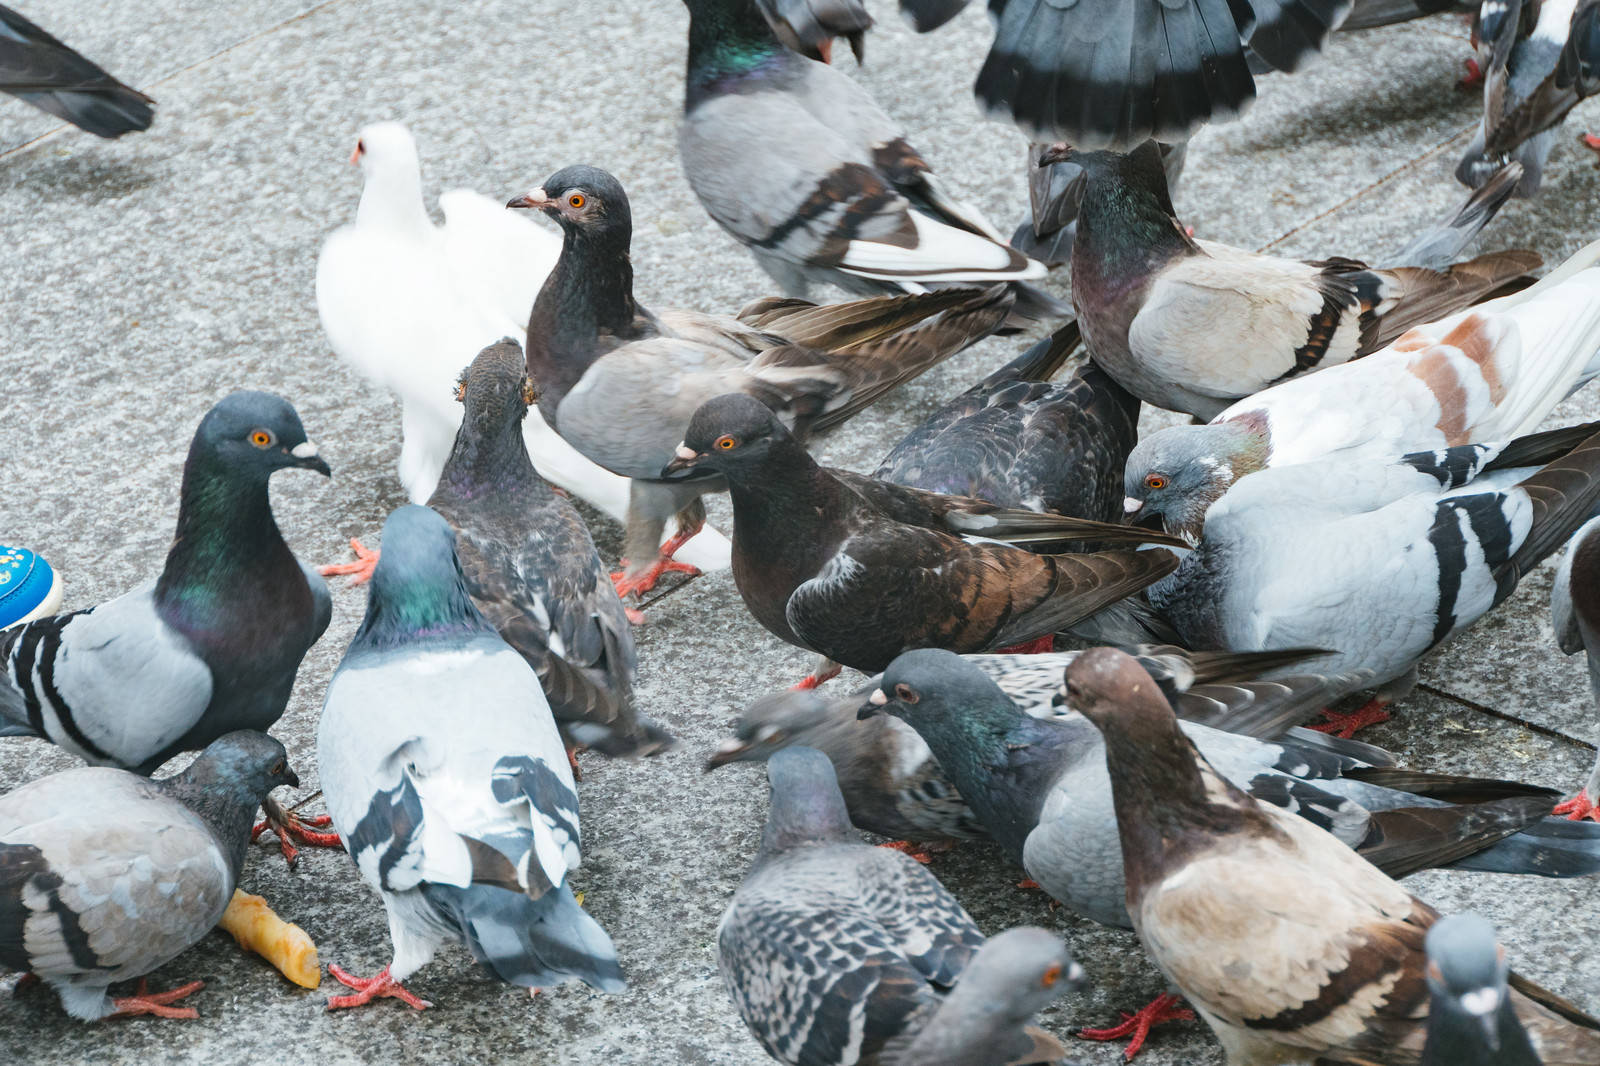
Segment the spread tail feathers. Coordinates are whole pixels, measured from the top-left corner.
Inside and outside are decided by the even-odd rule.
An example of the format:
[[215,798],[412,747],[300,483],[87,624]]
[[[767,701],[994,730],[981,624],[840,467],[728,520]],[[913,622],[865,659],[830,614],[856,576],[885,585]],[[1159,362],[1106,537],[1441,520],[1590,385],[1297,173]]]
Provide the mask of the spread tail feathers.
[[577,902],[565,883],[537,899],[501,888],[477,885],[466,888],[428,883],[421,888],[429,902],[456,927],[476,960],[498,979],[525,987],[551,987],[575,978],[603,992],[621,992],[626,984],[609,936]]
[[1506,163],[1486,182],[1471,193],[1463,205],[1443,224],[1418,237],[1396,256],[1395,264],[1444,270],[1455,261],[1512,196],[1523,174],[1523,166],[1514,160]]

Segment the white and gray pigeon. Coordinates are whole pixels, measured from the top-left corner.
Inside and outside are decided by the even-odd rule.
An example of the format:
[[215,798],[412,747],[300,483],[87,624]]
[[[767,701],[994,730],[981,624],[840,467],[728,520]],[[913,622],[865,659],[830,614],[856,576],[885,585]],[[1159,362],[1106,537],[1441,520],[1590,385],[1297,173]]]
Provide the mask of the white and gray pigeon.
[[[897,125],[857,82],[826,64],[786,49],[751,0],[687,0],[690,16],[685,112],[678,132],[684,174],[711,218],[752,253],[788,296],[805,298],[812,283],[828,283],[858,295],[922,291],[940,284],[1038,280],[1047,268],[1007,245],[1003,236],[975,209],[947,189]],[[1064,317],[1066,307],[1035,288],[1017,285],[1016,318]]]
[[1479,915],[1467,913],[1443,917],[1428,930],[1423,944],[1427,955],[1426,977],[1429,993],[1427,1033],[1420,1066],[1542,1066],[1517,1015],[1509,988],[1509,968],[1503,948],[1498,944],[1493,925]]
[[96,136],[109,139],[149,128],[153,120],[153,99],[125,84],[17,12],[0,5],[0,89]]
[[1239,479],[1258,470],[1322,460],[1384,461],[1398,455],[1511,439],[1534,431],[1560,401],[1600,373],[1600,267],[1599,241],[1588,246],[1531,288],[1413,328],[1373,355],[1270,387],[1230,406],[1205,425],[1170,426],[1144,437],[1132,450],[1124,470],[1125,510],[1131,522],[1161,522],[1163,529],[1194,541],[1199,537],[1207,510]]
[[57,990],[67,1014],[83,1021],[142,1013],[171,1018],[196,1018],[196,1010],[170,1005],[203,987],[199,980],[164,992],[145,993],[112,999],[108,986],[148,974],[199,942],[218,922],[231,899],[244,862],[254,813],[274,787],[300,785],[279,742],[259,732],[239,731],[215,739],[180,773],[158,781],[109,767],[83,767],[51,774],[0,796],[0,969],[32,973]]
[[[397,474],[411,501],[422,504],[434,492],[463,415],[452,397],[458,373],[485,347],[508,335],[522,342],[531,305],[561,252],[559,236],[474,191],[456,188],[438,196],[445,224],[435,225],[424,203],[417,146],[407,127],[394,121],[363,126],[350,162],[360,166],[364,182],[355,220],[329,234],[317,259],[316,305],[324,332],[335,353],[366,379],[396,395],[402,405],[402,444]],[[621,522],[627,514],[628,480],[596,465],[570,446],[536,413],[522,427],[527,450],[540,475]],[[685,560],[708,571],[727,567],[730,549],[725,537],[710,529],[683,548]]]
[[761,848],[719,923],[716,954],[723,982],[747,1026],[773,1059],[794,1066],[983,1066],[1060,1063],[1065,1051],[1052,1037],[1026,1025],[1034,1014],[1083,979],[1059,938],[1043,930],[1021,927],[987,941],[967,913],[931,873],[903,854],[862,844],[853,833],[828,758],[811,748],[799,747],[780,751],[768,764],[772,802]]
[[[1479,63],[1483,76],[1483,114],[1474,137],[1456,168],[1456,177],[1466,185],[1477,186],[1486,181],[1505,158],[1521,162],[1524,172],[1516,190],[1519,196],[1532,196],[1540,188],[1543,170],[1562,120],[1581,100],[1600,91],[1600,3],[1595,0],[1483,0],[1477,24]],[[1582,139],[1591,148],[1600,147],[1600,141],[1588,135]]]
[[[1552,585],[1551,600],[1552,625],[1559,648],[1568,655],[1584,652],[1592,697],[1600,706],[1600,517],[1585,523],[1572,538],[1563,556]],[[1600,822],[1600,754],[1578,794],[1555,807],[1555,812],[1576,820],[1588,818]]]
[[[541,187],[510,201],[508,207],[538,209],[555,219],[566,233],[561,258],[540,292],[528,321],[527,364],[544,418],[570,443],[603,467],[632,478],[624,552],[628,563],[617,583],[622,595],[646,591],[669,569],[683,569],[673,554],[704,522],[703,493],[725,489],[722,479],[708,474],[671,481],[660,480],[697,407],[714,397],[735,391],[753,397],[773,410],[797,434],[829,428],[855,415],[886,393],[994,331],[1010,311],[1014,297],[1001,286],[943,289],[928,294],[884,297],[824,306],[777,298],[756,301],[733,318],[673,310],[651,312],[635,300],[630,252],[633,227],[628,197],[615,176],[592,166],[572,166],[551,175]],[[679,531],[663,545],[660,534],[675,515]]]
[[454,534],[444,519],[424,506],[398,508],[384,525],[382,554],[371,581],[366,614],[327,691],[317,738],[319,771],[332,822],[363,877],[380,893],[389,914],[393,961],[374,977],[362,979],[330,965],[330,973],[355,992],[328,1000],[329,1009],[356,1006],[391,995],[419,1009],[428,1005],[401,985],[450,939],[462,941],[490,976],[507,983],[544,988],[575,978],[606,992],[620,991],[625,984],[609,936],[576,901],[567,877],[581,860],[578,800],[560,737],[535,672],[472,604],[456,554]]
[[[980,669],[958,656],[931,649],[904,653],[884,672],[861,715],[890,714],[916,729],[981,824],[1042,888],[1078,914],[1108,925],[1129,927],[1113,800],[1103,741],[1068,695],[1062,715],[1042,719],[1025,713]],[[1600,832],[1574,832],[1572,824],[1549,816],[1550,790],[1506,782],[1399,769],[1382,749],[1298,733],[1269,741],[1182,720],[1181,729],[1222,775],[1261,803],[1284,809],[1328,831],[1395,877],[1434,867],[1567,877],[1600,873]],[[1336,690],[1341,678],[1325,678],[1320,695]],[[1316,707],[1315,692],[1299,706]]]
[[1147,589],[1148,601],[1190,647],[1238,651],[1314,646],[1332,651],[1307,665],[1323,673],[1365,672],[1379,696],[1351,721],[1382,721],[1382,704],[1410,691],[1420,657],[1470,626],[1514,591],[1522,575],[1558,549],[1600,504],[1600,436],[1590,437],[1600,424],[1590,424],[1524,437],[1505,445],[1475,444],[1406,456],[1390,462],[1345,462],[1338,459],[1263,470],[1240,479],[1206,514],[1203,536],[1173,574]]
[[323,579],[295,558],[272,517],[268,481],[277,470],[299,468],[330,474],[291,403],[269,393],[240,391],[221,399],[201,420],[185,461],[176,532],[160,576],[115,599],[80,610],[43,618],[0,634],[0,735],[42,737],[87,762],[149,774],[179,751],[198,750],[226,733],[242,729],[267,731],[283,714],[301,659],[330,623],[331,599]]

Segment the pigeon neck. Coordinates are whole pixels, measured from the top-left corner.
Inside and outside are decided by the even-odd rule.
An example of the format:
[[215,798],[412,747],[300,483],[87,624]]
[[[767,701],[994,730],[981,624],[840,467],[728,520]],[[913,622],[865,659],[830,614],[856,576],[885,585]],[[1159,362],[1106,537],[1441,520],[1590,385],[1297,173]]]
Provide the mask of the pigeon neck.
[[442,559],[430,560],[423,568],[401,565],[383,568],[391,559],[387,551],[373,576],[365,615],[346,657],[437,640],[456,641],[478,634],[495,632],[471,601],[458,560],[452,552]]
[[[469,501],[488,494],[499,494],[543,485],[532,464],[522,433],[522,419],[499,414],[486,415],[469,411],[457,433],[451,453],[442,472],[436,497],[445,496],[464,501]],[[499,417],[499,424],[491,427],[480,424],[488,417]]]
[[584,233],[570,227],[565,232],[562,253],[535,300],[527,330],[527,368],[540,394],[541,407],[552,411],[598,356],[602,339],[630,340],[643,335],[654,327],[651,318],[634,302],[633,273],[629,256],[631,229]]
[[203,754],[176,776],[156,783],[159,788],[199,817],[208,827],[226,857],[234,882],[238,881],[246,856],[255,813],[262,798],[251,794],[238,782],[221,779]]
[[822,550],[825,546],[810,538],[796,537],[796,529],[824,524],[844,512],[846,489],[836,478],[819,466],[799,442],[786,436],[774,440],[765,459],[747,468],[733,468],[727,474],[735,519],[734,537],[753,544],[804,544]]
[[225,468],[196,441],[185,464],[176,533],[154,595],[164,612],[197,623],[221,611],[228,595],[249,584],[251,576],[299,569],[275,522],[270,507],[266,472],[246,472]]
[[1493,1057],[1488,1054],[1482,1021],[1449,997],[1435,992],[1431,993],[1425,1040],[1430,1062],[1468,1066],[1475,1064],[1513,1066],[1537,1066],[1540,1062],[1523,1027],[1518,1020],[1508,991],[1503,984],[1500,990],[1503,997],[1496,1014],[1495,1023],[1499,1046]]
[[1072,253],[1072,279],[1075,292],[1086,287],[1091,300],[1113,300],[1143,282],[1148,274],[1166,263],[1197,250],[1178,222],[1165,186],[1124,166],[1096,167],[1088,178],[1078,216],[1078,229]]
[[691,0],[685,111],[691,111],[704,99],[717,95],[748,75],[756,75],[780,67],[787,52],[753,3],[743,0]]
[[433,226],[423,201],[419,167],[414,164],[409,167],[382,167],[367,176],[357,210],[357,226],[382,229],[418,231],[432,230]]
[[781,794],[774,794],[757,861],[799,846],[844,842],[858,842],[838,788],[836,784],[830,789],[791,790]]

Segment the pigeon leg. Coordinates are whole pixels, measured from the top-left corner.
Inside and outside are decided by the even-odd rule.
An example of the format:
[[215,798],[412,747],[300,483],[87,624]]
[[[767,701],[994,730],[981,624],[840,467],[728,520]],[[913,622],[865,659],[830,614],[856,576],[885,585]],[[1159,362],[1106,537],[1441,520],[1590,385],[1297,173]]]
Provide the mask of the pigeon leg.
[[113,999],[112,1004],[115,1010],[111,1017],[126,1017],[149,1015],[172,1019],[198,1019],[198,1011],[192,1007],[174,1007],[169,1005],[190,995],[204,987],[204,982],[197,980],[165,992],[148,993],[146,979],[140,978],[135,995]]
[[1552,815],[1566,815],[1568,820],[1577,821],[1588,819],[1600,822],[1600,807],[1596,805],[1588,794],[1587,789],[1582,789],[1572,798],[1556,805],[1552,811]]
[[1119,1025],[1104,1029],[1075,1028],[1069,1031],[1076,1036],[1087,1040],[1104,1041],[1130,1038],[1124,1053],[1124,1061],[1132,1060],[1141,1048],[1151,1029],[1156,1025],[1166,1022],[1195,1019],[1196,1014],[1191,1010],[1177,1006],[1182,1002],[1180,997],[1169,993],[1165,993],[1134,1014],[1123,1012],[1123,1021]]
[[1054,652],[1054,634],[1048,634],[1037,639],[997,650],[996,654],[1042,654]]
[[896,840],[877,845],[886,849],[900,851],[923,865],[931,864],[933,853],[951,851],[954,846],[954,841],[948,841],[925,844],[918,844],[908,840]]
[[823,656],[819,656],[810,673],[799,682],[792,686],[790,691],[806,691],[814,689],[835,677],[842,671],[842,666]]
[[575,747],[566,747],[565,749],[569,764],[571,770],[575,781],[581,782],[583,779],[581,769],[576,758],[576,753],[578,749]]
[[330,997],[325,1004],[328,1011],[366,1005],[376,998],[393,997],[418,1010],[422,1010],[432,1006],[431,1002],[421,999],[402,987],[400,983],[392,978],[388,965],[372,978],[362,979],[351,974],[334,964],[330,964],[328,968],[331,976],[348,987],[355,990],[355,994]]
[[342,848],[342,843],[337,833],[316,832],[312,827],[319,828],[331,825],[331,816],[326,815],[303,819],[294,812],[285,809],[270,795],[262,805],[267,818],[252,828],[251,837],[252,843],[265,831],[270,828],[276,836],[285,859],[291,870],[297,866],[299,853],[295,841],[308,846]]
[[354,562],[329,565],[319,568],[319,573],[325,577],[347,575],[352,577],[352,584],[361,584],[369,581],[380,557],[380,551],[368,549],[356,538],[351,538],[349,544],[357,558]]
[[1585,147],[1600,154],[1600,135],[1592,133],[1583,133],[1579,139],[1581,144]]
[[1477,59],[1469,56],[1464,62],[1466,73],[1456,82],[1456,88],[1460,91],[1469,92],[1477,90],[1484,83],[1484,73]]
[[1389,720],[1392,715],[1385,709],[1389,701],[1376,697],[1351,712],[1336,712],[1325,708],[1321,713],[1327,721],[1308,727],[1314,730],[1330,734],[1343,739],[1349,739],[1360,729]]
[[[642,557],[642,553],[630,553],[630,558],[623,560],[623,570],[611,576],[619,596],[625,598],[632,594],[651,591],[664,573],[681,572],[693,577],[700,575],[701,571],[693,566],[675,561],[672,556],[702,530],[705,523],[705,507],[697,494],[676,513],[677,532],[660,546],[654,561],[641,569],[631,562],[631,558]],[[633,511],[644,490],[637,487],[643,484],[636,480],[630,490],[637,495],[630,497],[630,523],[625,546],[633,543],[644,534],[635,535]],[[663,524],[654,524],[655,534],[651,535],[648,543],[653,544]]]
[[21,994],[27,989],[31,987],[42,983],[42,979],[32,972],[25,972],[19,978],[13,987],[12,994],[14,997]]

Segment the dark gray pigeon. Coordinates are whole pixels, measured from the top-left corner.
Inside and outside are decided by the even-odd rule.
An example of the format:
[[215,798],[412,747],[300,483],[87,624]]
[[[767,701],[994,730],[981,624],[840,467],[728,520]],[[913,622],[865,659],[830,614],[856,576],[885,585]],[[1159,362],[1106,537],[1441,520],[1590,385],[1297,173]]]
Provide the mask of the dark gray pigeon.
[[37,779],[0,797],[0,969],[32,973],[57,990],[67,1014],[81,1020],[142,1014],[173,1018],[196,1018],[195,1009],[170,1006],[203,986],[197,981],[163,992],[120,997],[108,995],[110,984],[142,977],[201,941],[217,923],[232,898],[245,857],[254,813],[274,787],[299,785],[281,744],[264,734],[241,730],[216,739],[179,774],[157,781],[109,767],[81,767]]
[[[686,0],[691,14],[684,116],[679,128],[679,148],[685,175],[710,216],[755,256],[788,296],[804,298],[812,283],[828,283],[859,295],[923,291],[937,284],[1037,280],[1045,275],[1045,266],[1014,250],[977,210],[947,189],[897,125],[854,80],[829,66],[786,49],[750,0]],[[1018,287],[1017,313],[1022,319],[1065,316],[1066,307],[1035,288]]]
[[[1233,1063],[1365,1063],[1390,1066],[1419,1063],[1428,1026],[1425,933],[1441,916],[1374,865],[1311,822],[1248,796],[1214,767],[1180,728],[1167,701],[1134,660],[1114,649],[1099,648],[1082,655],[1067,671],[1068,698],[1103,734],[1125,871],[1127,909],[1146,952],[1215,1032]],[[1600,1022],[1530,982],[1516,977],[1510,1003],[1547,1066],[1583,1066],[1600,1060]]]
[[1026,1024],[1034,1014],[1083,979],[1059,938],[1039,929],[1018,928],[987,942],[972,920],[932,874],[904,855],[863,844],[854,836],[828,758],[810,748],[780,751],[768,764],[772,801],[762,846],[718,926],[717,957],[724,984],[750,1031],[775,1060],[795,1066],[975,1066],[1060,1062],[1064,1053],[1058,1042]]
[[0,6],[0,89],[97,136],[111,140],[129,132],[147,130],[153,119],[153,99],[121,82],[14,10]]
[[1542,1066],[1517,1015],[1508,985],[1509,969],[1503,948],[1498,945],[1493,925],[1475,913],[1443,917],[1428,930],[1424,943],[1427,956],[1426,976],[1429,993],[1427,1035],[1420,1066]]
[[535,672],[473,605],[455,550],[455,535],[444,519],[423,506],[409,505],[393,511],[383,530],[382,557],[372,577],[366,614],[327,691],[317,738],[319,770],[332,821],[360,872],[385,900],[394,952],[392,963],[366,980],[330,965],[330,974],[356,992],[328,1000],[329,1009],[363,1005],[379,997],[395,997],[418,1009],[429,1005],[401,986],[450,938],[462,940],[490,977],[526,987],[547,987],[575,978],[605,992],[625,987],[609,936],[574,899],[567,876],[581,861],[577,795],[559,734]]
[[[272,517],[267,481],[276,470],[295,468],[331,473],[290,403],[269,393],[241,391],[222,399],[201,419],[184,466],[176,534],[159,578],[98,606],[45,618],[0,634],[0,736],[36,736],[50,741],[91,764],[116,766],[147,775],[178,752],[202,748],[223,734],[242,729],[269,730],[284,712],[302,657],[328,626],[332,601],[322,577],[294,557]],[[301,832],[296,821],[269,802],[268,814],[282,841]]]
[[[701,494],[724,487],[716,476],[669,482],[659,480],[694,411],[706,400],[735,390],[756,397],[800,435],[839,424],[901,384],[992,332],[1004,319],[1014,300],[1003,288],[949,289],[918,296],[887,297],[822,307],[795,300],[763,300],[746,307],[737,320],[679,311],[649,312],[635,301],[629,252],[633,227],[627,196],[613,176],[594,167],[567,167],[507,206],[541,209],[564,229],[563,254],[535,300],[528,327],[527,363],[542,414],[553,429],[590,460],[632,479],[625,550],[628,563],[616,587],[622,595],[648,590],[673,564],[670,555],[705,523]],[[679,533],[662,546],[664,524],[676,514]]]
[[[1080,713],[1045,720],[1023,713],[982,670],[945,651],[923,650],[905,653],[889,666],[861,714],[893,714],[918,732],[961,795],[991,834],[1042,888],[1079,914],[1108,925],[1129,926],[1104,744]],[[1181,730],[1225,777],[1263,803],[1282,808],[1330,832],[1395,877],[1433,866],[1564,877],[1600,872],[1600,832],[1574,834],[1570,823],[1547,816],[1551,792],[1533,786],[1397,769],[1382,751],[1320,740],[1310,744],[1293,735],[1269,741],[1182,721]],[[1327,679],[1322,695],[1342,681]],[[1069,694],[1066,708],[1082,711]],[[1314,694],[1300,706],[1315,707]]]
[[1491,253],[1439,270],[1402,266],[1378,269],[1350,259],[1290,260],[1189,237],[1175,215],[1155,142],[1147,142],[1128,154],[1078,151],[1063,144],[1042,155],[1042,162],[1077,161],[1084,169],[1085,187],[1072,254],[1072,296],[1089,354],[1128,391],[1154,405],[1209,420],[1235,401],[1281,381],[1378,351],[1409,329],[1528,283],[1527,274],[1543,262],[1536,253],[1519,250]]
[[[1563,557],[1552,585],[1551,596],[1552,625],[1559,648],[1569,655],[1582,651],[1585,655],[1592,697],[1600,706],[1600,517],[1585,523],[1572,538]],[[1558,805],[1554,811],[1575,820],[1588,818],[1600,822],[1600,754],[1576,796]]]

